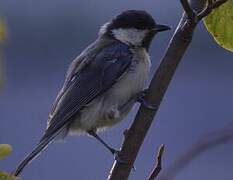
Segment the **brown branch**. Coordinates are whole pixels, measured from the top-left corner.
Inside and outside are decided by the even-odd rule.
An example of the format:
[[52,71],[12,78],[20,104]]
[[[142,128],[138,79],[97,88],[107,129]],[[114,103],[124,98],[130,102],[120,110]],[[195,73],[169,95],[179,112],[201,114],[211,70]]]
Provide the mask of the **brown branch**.
[[165,148],[164,144],[162,144],[159,148],[156,159],[156,164],[149,177],[148,180],[155,180],[158,175],[162,169],[162,158]]
[[213,0],[208,0],[208,3],[205,9],[198,14],[198,19],[200,20],[202,19],[212,12],[213,9],[217,8],[228,1],[229,0],[217,0],[213,2]]
[[[139,150],[149,129],[158,110],[165,93],[172,78],[180,62],[192,39],[194,31],[198,21],[190,21],[187,17],[183,15],[177,28],[172,38],[171,39],[165,54],[150,84],[148,93],[145,97],[145,100],[154,106],[155,110],[149,109],[141,105],[131,126],[128,131],[127,135],[123,142],[119,155],[125,163],[115,162],[114,163],[108,177],[108,180],[127,180],[128,178]],[[196,12],[200,12],[203,8],[206,0],[192,0],[190,5],[194,10]]]
[[195,19],[196,15],[194,11],[191,7],[188,1],[189,0],[180,0],[180,1],[185,13],[186,13],[188,19],[193,20]]
[[199,141],[193,145],[192,145],[190,149],[185,152],[180,156],[165,170],[161,173],[158,179],[159,180],[171,180],[175,178],[177,174],[178,174],[192,161],[199,156],[208,150],[210,150],[215,147],[229,142],[233,140],[233,124],[230,125],[225,128],[224,128],[211,133],[203,137],[201,137]]

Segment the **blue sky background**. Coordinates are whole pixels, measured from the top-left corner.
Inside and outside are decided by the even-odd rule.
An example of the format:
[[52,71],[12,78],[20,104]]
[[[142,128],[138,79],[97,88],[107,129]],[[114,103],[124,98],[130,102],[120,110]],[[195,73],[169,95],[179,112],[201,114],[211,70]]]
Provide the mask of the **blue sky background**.
[[[14,147],[12,155],[0,162],[0,168],[10,172],[18,163],[34,146],[40,138],[46,126],[47,117],[53,101],[63,82],[65,73],[69,63],[90,43],[96,38],[99,27],[114,16],[124,10],[131,9],[142,9],[151,13],[157,22],[172,25],[172,31],[159,34],[154,40],[150,49],[151,59],[153,64],[152,73],[155,71],[176,26],[180,18],[182,11],[179,1],[159,0],[155,1],[149,0],[140,1],[134,0],[103,1],[87,0],[38,0],[0,0],[0,15],[5,17],[9,31],[9,39],[5,50],[6,80],[5,87],[0,96],[0,143],[9,143]],[[233,54],[219,47],[205,29],[201,22],[196,29],[193,41],[186,53],[171,83],[155,120],[144,142],[135,164],[137,170],[131,173],[130,180],[141,180],[148,176],[150,170],[154,163],[154,159],[158,146],[163,142],[166,146],[163,164],[164,168],[168,167],[176,157],[186,150],[202,136],[207,133],[230,124],[233,120]],[[85,136],[79,137],[67,137],[65,143],[58,143],[52,144],[29,166],[22,173],[23,180],[59,180],[70,179],[93,180],[106,179],[114,158],[95,139]],[[232,169],[233,161],[233,144],[229,143],[209,151],[198,158],[183,170],[176,179],[181,180],[206,180],[233,179]],[[114,147],[119,148],[123,137],[122,132],[128,127],[135,115],[137,107],[123,122],[100,135]]]

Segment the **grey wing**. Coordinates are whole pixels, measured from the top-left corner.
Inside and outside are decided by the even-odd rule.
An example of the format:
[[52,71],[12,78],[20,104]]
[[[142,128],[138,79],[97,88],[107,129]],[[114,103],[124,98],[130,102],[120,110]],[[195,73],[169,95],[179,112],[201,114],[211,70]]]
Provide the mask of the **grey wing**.
[[54,102],[51,110],[49,114],[48,125],[49,127],[49,125],[53,119],[54,114],[58,106],[58,102],[60,101],[69,85],[68,83],[70,83],[73,75],[76,73],[76,69],[78,69],[81,65],[82,67],[82,65],[85,60],[83,57],[78,58],[73,61],[70,66],[67,72],[67,73],[64,84],[62,88],[58,94]]
[[[83,56],[83,54],[82,54],[76,58],[70,65],[67,72],[64,84],[62,88],[58,94],[54,102],[51,110],[49,115],[48,124],[49,127],[50,121],[54,118],[52,118],[57,107],[58,102],[59,102],[61,97],[62,97],[66,90],[69,86],[68,83],[71,82],[72,77],[81,69],[88,63],[88,59]],[[87,50],[88,52],[88,49],[91,49],[91,47],[89,48],[88,46]]]
[[122,75],[129,67],[132,61],[132,54],[127,45],[117,42],[99,52],[95,58],[87,65],[84,68],[72,75],[72,78],[65,85],[63,93],[60,96],[56,104],[55,111],[52,118],[49,123],[44,135],[41,140],[42,141],[53,136],[63,129],[67,125],[72,122],[72,118],[86,105],[92,101],[95,98],[103,93],[111,87]]
[[[48,123],[48,127],[50,123],[53,119],[53,116],[57,108],[58,103],[63,95],[66,91],[66,90],[69,86],[69,84],[74,76],[86,66],[93,58],[92,54],[96,54],[99,52],[100,48],[99,48],[95,45],[99,44],[94,42],[89,46],[74,60],[73,60],[68,69],[63,87],[62,88],[58,94],[54,102],[51,110],[49,116]],[[108,44],[112,42],[110,42],[105,43]]]

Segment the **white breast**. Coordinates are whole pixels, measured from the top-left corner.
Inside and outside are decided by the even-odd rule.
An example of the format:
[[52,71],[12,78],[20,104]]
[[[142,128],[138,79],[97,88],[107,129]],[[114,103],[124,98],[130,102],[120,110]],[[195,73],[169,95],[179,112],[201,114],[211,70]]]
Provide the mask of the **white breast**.
[[147,80],[151,64],[150,61],[148,53],[142,48],[132,49],[134,55],[132,64],[128,72],[123,75],[114,86],[110,89],[109,93],[111,93],[111,101],[113,97],[118,104],[122,102],[123,103],[129,99],[132,95],[134,95],[139,92],[144,88],[146,81]]
[[[119,107],[126,103],[133,96],[143,90],[148,77],[149,72],[151,64],[148,54],[144,48],[138,48],[132,50],[134,55],[132,64],[129,70],[114,84],[112,88],[108,90],[105,94],[100,97],[92,102],[89,106],[84,109],[83,110],[80,117],[75,121],[71,127],[71,131],[74,130],[86,130],[98,128],[102,128],[114,125],[121,120],[127,114],[122,114],[119,111]],[[114,118],[111,119],[107,118],[105,118],[112,114]]]

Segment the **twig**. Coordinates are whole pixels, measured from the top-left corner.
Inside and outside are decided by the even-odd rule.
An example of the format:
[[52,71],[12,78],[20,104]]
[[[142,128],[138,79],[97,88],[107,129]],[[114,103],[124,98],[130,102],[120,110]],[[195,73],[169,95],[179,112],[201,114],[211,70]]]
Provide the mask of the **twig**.
[[181,3],[184,10],[186,14],[188,19],[193,20],[195,20],[196,14],[192,8],[191,7],[188,1],[189,0],[180,0]]
[[162,168],[162,158],[165,148],[164,144],[162,144],[159,148],[158,153],[156,159],[157,163],[156,161],[156,164],[149,177],[148,180],[155,180],[158,175],[160,172]]
[[193,23],[197,23],[212,12],[213,10],[217,8],[223,4],[229,0],[215,0],[217,1],[211,0],[207,0],[207,4],[205,8],[199,13],[198,14],[196,13],[195,12],[191,7],[188,1],[189,0],[180,0],[180,1],[185,12],[187,16],[187,20],[190,22],[191,21]]
[[217,8],[229,0],[218,0],[213,2],[213,0],[208,0],[208,3],[205,9],[198,14],[198,19],[200,20],[207,16],[208,15],[212,12],[212,10]]
[[[179,24],[172,38],[171,39],[165,54],[150,84],[148,92],[145,97],[145,100],[157,108],[153,110],[147,108],[141,105],[131,126],[128,131],[127,136],[124,140],[119,155],[122,160],[127,163],[114,162],[114,163],[108,177],[108,180],[127,180],[128,178],[140,148],[149,129],[158,110],[163,98],[165,93],[174,74],[180,62],[192,39],[195,28],[198,22],[189,20],[187,24],[187,16],[182,16]],[[200,12],[203,8],[205,4],[205,0],[192,0],[190,4],[194,12]]]
[[185,152],[180,156],[166,169],[162,172],[158,178],[158,180],[171,180],[175,178],[177,174],[178,174],[192,161],[199,156],[208,150],[210,150],[215,147],[219,145],[222,145],[229,142],[233,140],[233,124],[231,124],[231,125],[219,130],[213,132],[203,137],[201,137],[199,141],[193,145],[192,145],[190,149]]

